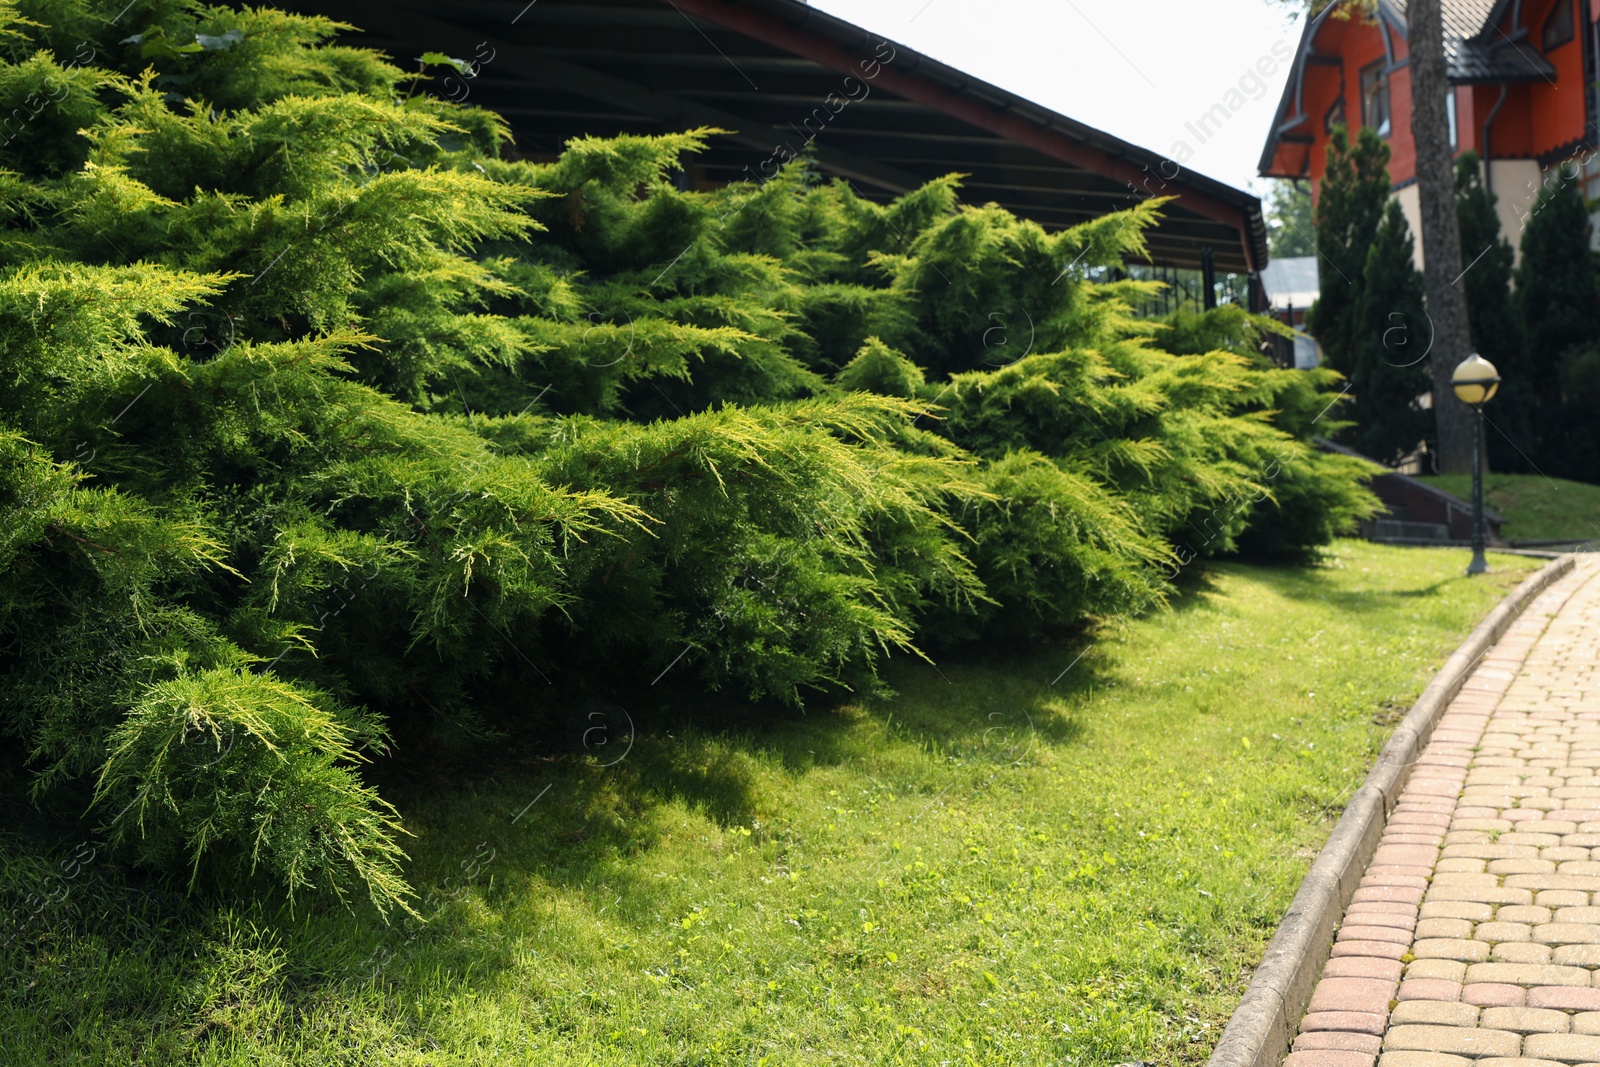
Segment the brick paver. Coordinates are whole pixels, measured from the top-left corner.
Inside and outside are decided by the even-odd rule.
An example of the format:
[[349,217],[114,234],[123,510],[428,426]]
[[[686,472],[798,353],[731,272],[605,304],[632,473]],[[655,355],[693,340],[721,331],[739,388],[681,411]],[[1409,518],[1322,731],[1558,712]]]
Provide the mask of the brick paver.
[[1580,556],[1577,568],[1541,594],[1479,664],[1447,710],[1418,761],[1350,906],[1284,1067],[1600,1067],[1600,559]]

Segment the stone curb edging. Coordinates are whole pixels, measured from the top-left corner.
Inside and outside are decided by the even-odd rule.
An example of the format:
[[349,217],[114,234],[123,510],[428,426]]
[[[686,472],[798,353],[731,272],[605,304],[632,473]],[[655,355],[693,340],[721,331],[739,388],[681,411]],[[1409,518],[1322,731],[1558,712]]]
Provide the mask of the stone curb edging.
[[1410,775],[1413,764],[1427,744],[1437,721],[1482,657],[1542,591],[1575,568],[1575,558],[1569,554],[1556,559],[1520,585],[1489,614],[1449,658],[1395,730],[1308,872],[1211,1056],[1206,1067],[1280,1067],[1308,1003],[1319,972],[1331,950],[1336,929],[1379,842],[1387,819]]

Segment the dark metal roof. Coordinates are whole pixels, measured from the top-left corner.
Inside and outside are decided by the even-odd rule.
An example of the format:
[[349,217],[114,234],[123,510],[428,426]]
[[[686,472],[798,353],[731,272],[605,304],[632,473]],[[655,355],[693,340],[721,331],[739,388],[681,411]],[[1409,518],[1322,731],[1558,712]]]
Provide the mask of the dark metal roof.
[[1536,49],[1526,41],[1491,43],[1458,39],[1455,54],[1448,54],[1450,79],[1453,84],[1496,84],[1554,80],[1556,73],[1554,66]]
[[[995,202],[1052,230],[1085,222],[1153,195],[1176,195],[1148,242],[1155,263],[1198,268],[1204,247],[1213,249],[1217,270],[1247,274],[1267,263],[1266,233],[1259,198],[1202,175],[1180,170],[1159,154],[1113,137],[794,0],[454,0],[286,0],[284,7],[330,16],[363,29],[346,43],[384,50],[405,67],[427,50],[469,59],[492,48],[495,55],[466,86],[469,100],[505,115],[525,156],[549,156],[578,134],[654,133],[706,125],[731,130],[692,162],[695,180],[711,183],[753,179],[779,146],[808,147],[823,172],[849,179],[864,196],[885,200],[950,172],[964,172],[964,197],[971,202]],[[864,94],[861,62],[887,55]],[[858,97],[835,112],[823,105],[829,95]]]

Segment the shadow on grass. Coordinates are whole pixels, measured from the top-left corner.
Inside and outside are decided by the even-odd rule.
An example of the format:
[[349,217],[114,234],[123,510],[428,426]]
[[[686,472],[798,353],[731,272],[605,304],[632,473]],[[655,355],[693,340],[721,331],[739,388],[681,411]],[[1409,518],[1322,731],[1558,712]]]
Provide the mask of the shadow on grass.
[[[549,686],[530,687],[508,697],[500,719],[505,734],[492,743],[441,748],[422,736],[401,738],[401,757],[376,770],[383,794],[396,803],[415,832],[407,874],[418,891],[426,923],[383,923],[371,914],[303,900],[292,911],[270,893],[251,906],[214,892],[153,915],[149,900],[183,899],[183,879],[162,879],[156,894],[136,871],[110,863],[87,870],[72,888],[81,907],[59,910],[25,947],[5,949],[4,963],[24,972],[10,995],[63,1006],[40,1009],[53,1026],[80,1026],[73,985],[98,978],[61,966],[62,960],[112,960],[127,952],[143,960],[135,994],[108,999],[98,1010],[124,1030],[138,1021],[187,1033],[204,1024],[180,994],[207,958],[203,947],[229,934],[217,925],[231,908],[276,931],[286,962],[280,995],[291,1013],[350,983],[377,986],[376,1002],[398,1013],[426,987],[500,974],[514,965],[505,941],[482,935],[483,926],[527,921],[531,908],[561,922],[573,893],[611,909],[606,918],[638,932],[659,923],[663,889],[641,862],[681,827],[681,811],[697,812],[724,831],[770,825],[775,788],[843,764],[877,761],[873,771],[905,793],[935,794],[952,763],[983,773],[1027,758],[1032,742],[1071,746],[1084,732],[1078,710],[1115,677],[1115,656],[1085,631],[1042,644],[991,642],[945,653],[933,664],[904,654],[890,659],[883,676],[896,695],[852,697],[800,710],[707,695],[686,680],[556,698]],[[1247,576],[1294,600],[1322,599],[1341,612],[1366,612],[1381,598],[1429,596],[1445,583],[1400,592],[1339,593],[1326,569],[1250,567]],[[1238,565],[1225,563],[1184,575],[1169,611],[1179,617],[1213,607]],[[19,903],[74,842],[7,844],[8,866],[26,874],[15,887]],[[904,748],[938,757],[930,769],[896,756]]]

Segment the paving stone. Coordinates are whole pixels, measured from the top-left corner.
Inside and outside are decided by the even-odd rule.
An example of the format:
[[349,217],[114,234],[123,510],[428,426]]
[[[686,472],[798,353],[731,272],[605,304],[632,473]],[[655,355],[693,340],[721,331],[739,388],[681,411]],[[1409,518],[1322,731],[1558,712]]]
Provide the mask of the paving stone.
[[1570,1011],[1600,1011],[1600,989],[1572,987],[1554,987],[1532,988],[1528,990],[1527,1005],[1531,1007],[1544,1007]]
[[1442,918],[1458,918],[1475,922],[1490,921],[1496,914],[1494,907],[1485,903],[1469,901],[1431,901],[1421,905],[1418,914],[1421,919]]
[[1523,889],[1535,891],[1560,890],[1569,890],[1590,893],[1600,890],[1600,877],[1556,874],[1522,874],[1506,876],[1505,884],[1508,889]]
[[1415,925],[1415,935],[1418,939],[1437,938],[1456,938],[1469,939],[1473,938],[1474,924],[1468,920],[1452,918],[1433,918],[1418,921]]
[[1432,846],[1412,845],[1380,845],[1370,863],[1375,866],[1388,865],[1431,866],[1439,856],[1437,848]]
[[[1402,886],[1425,891],[1430,882],[1430,872],[1427,868],[1389,867],[1387,873],[1370,871],[1361,879],[1360,886]],[[1411,874],[1401,873],[1407,871],[1416,872]]]
[[1389,1026],[1412,1024],[1423,1024],[1465,1027],[1471,1027],[1477,1024],[1479,1013],[1477,1006],[1459,1002],[1433,1001],[1419,1001],[1402,1001],[1390,1011]]
[[1358,923],[1348,923],[1337,932],[1336,941],[1386,941],[1402,944],[1410,943],[1413,939],[1411,929],[1385,925]]
[[1462,986],[1461,998],[1464,1002],[1486,1007],[1519,1006],[1526,1004],[1528,991],[1520,986],[1497,983],[1477,983]]
[[[1530,888],[1515,887],[1441,885],[1428,889],[1426,898],[1429,902],[1444,900],[1461,900],[1495,904],[1535,904],[1534,892]],[[1561,877],[1553,875],[1544,877]]]
[[1354,902],[1380,901],[1396,901],[1414,904],[1421,904],[1425,891],[1410,887],[1367,887],[1357,888],[1352,897]]
[[1398,960],[1409,952],[1409,945],[1385,941],[1353,940],[1338,942],[1334,945],[1332,951],[1332,957],[1357,956],[1372,956],[1389,958]]
[[1502,876],[1488,873],[1446,872],[1437,874],[1432,879],[1432,885],[1471,886],[1499,886]]
[[1536,895],[1534,901],[1538,905],[1553,908],[1576,906],[1582,906],[1589,903],[1589,894],[1585,892],[1569,890],[1543,890]]
[[1571,1030],[1571,1019],[1565,1012],[1549,1009],[1518,1007],[1493,1007],[1484,1009],[1480,1022],[1485,1028],[1511,1031],[1525,1034],[1536,1033],[1563,1033]]
[[1399,984],[1395,999],[1401,1002],[1416,1000],[1439,1001],[1460,1001],[1463,987],[1460,983],[1443,979],[1417,978],[1404,980]]
[[1308,1008],[1309,1012],[1350,1012],[1381,1013],[1387,1011],[1396,991],[1396,983],[1375,978],[1323,978],[1315,988]]
[[1398,960],[1373,957],[1341,957],[1330,959],[1324,966],[1322,978],[1342,977],[1381,978],[1391,982],[1399,980],[1406,966]]
[[1348,1051],[1324,1050],[1291,1052],[1283,1061],[1283,1067],[1375,1067],[1377,1058],[1374,1054]]
[[1328,1050],[1360,1052],[1375,1054],[1381,1050],[1381,1038],[1375,1035],[1330,1031],[1316,1031],[1299,1034],[1293,1043],[1293,1051],[1305,1051]]
[[[1449,824],[1451,816],[1447,814],[1436,814],[1398,810],[1387,821],[1386,827],[1399,827],[1409,825],[1423,825],[1433,827],[1443,827]],[[1518,773],[1516,772],[1494,771],[1489,773]]]
[[[1366,878],[1371,879],[1373,884],[1390,877],[1409,878],[1422,878],[1424,882],[1432,876],[1433,870],[1432,865],[1411,865],[1389,864],[1369,866],[1365,874]],[[1395,884],[1412,884],[1406,880]]]
[[1554,947],[1550,961],[1555,964],[1593,967],[1600,966],[1600,944],[1573,944]]
[[1496,921],[1477,924],[1473,936],[1475,940],[1492,942],[1513,941],[1527,941],[1531,939],[1533,928],[1527,924],[1507,921],[1497,912]]
[[1440,938],[1418,940],[1411,947],[1412,954],[1418,959],[1447,959],[1475,963],[1488,960],[1491,946],[1486,941]]
[[1346,918],[1356,915],[1379,914],[1403,915],[1413,918],[1418,916],[1418,909],[1415,905],[1393,902],[1367,902],[1363,903],[1354,903],[1347,909]]
[[1412,832],[1391,832],[1385,834],[1382,842],[1386,845],[1408,845],[1425,846],[1436,849],[1442,844],[1444,833]]
[[1387,1017],[1387,1013],[1370,1013],[1339,1011],[1308,1013],[1301,1022],[1301,1032],[1318,1031],[1339,1031],[1382,1035]]
[[1544,1058],[1570,1063],[1600,1060],[1600,1036],[1579,1034],[1533,1034],[1525,1040],[1525,1050],[1528,1057]]
[[1531,964],[1546,964],[1554,962],[1551,946],[1529,942],[1507,942],[1494,945],[1491,950],[1490,957],[1491,961]]
[[1384,1052],[1378,1062],[1377,1067],[1472,1067],[1473,1061],[1464,1057],[1432,1052],[1408,1050],[1399,1050]]
[[[1522,906],[1512,905],[1499,908],[1495,914],[1496,921],[1525,923],[1534,925],[1551,922],[1554,918],[1554,914],[1550,909],[1537,906]],[[1554,920],[1558,921],[1583,921],[1581,920]]]
[[1562,845],[1540,850],[1539,859],[1556,863],[1573,862],[1591,859],[1593,854],[1590,847],[1577,847],[1564,838]]
[[1467,983],[1490,982],[1530,986],[1590,986],[1590,973],[1582,968],[1569,966],[1504,963],[1475,963],[1467,968]]
[[1600,1012],[1583,1012],[1570,1017],[1572,1032],[1595,1035],[1600,1035]]
[[1487,862],[1486,872],[1495,875],[1530,874],[1539,873],[1557,873],[1558,862],[1552,859],[1538,858],[1520,858],[1515,858],[1492,860]]
[[[1478,1028],[1426,1025],[1402,1025],[1390,1028],[1384,1036],[1384,1051],[1401,1049],[1445,1053],[1477,1057],[1488,1056],[1517,1056],[1522,1048],[1522,1037],[1516,1033]],[[1536,1035],[1541,1038],[1569,1038],[1573,1035]]]
[[1600,925],[1574,922],[1555,922],[1534,927],[1531,932],[1533,939],[1548,944],[1575,944],[1600,943]]
[[1441,858],[1475,858],[1492,859],[1525,857],[1532,858],[1539,858],[1539,848],[1532,846],[1499,843],[1470,843],[1468,844],[1446,844],[1441,851]]
[[1464,981],[1468,964],[1462,962],[1442,959],[1424,959],[1413,961],[1406,965],[1405,974],[1406,979],[1422,978],[1441,979],[1460,983]]

